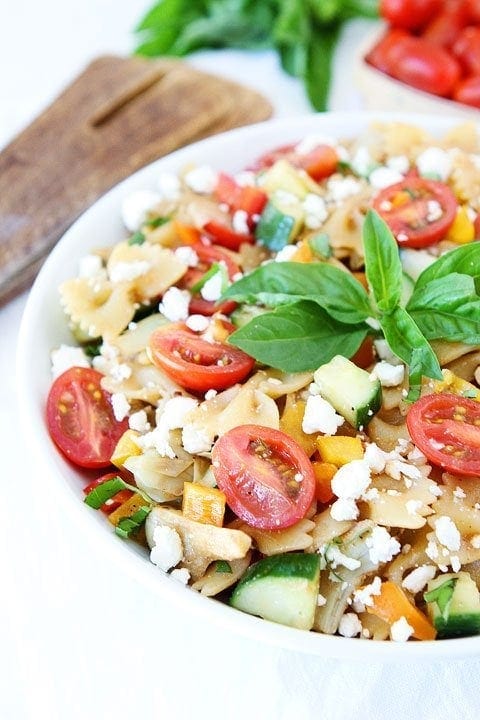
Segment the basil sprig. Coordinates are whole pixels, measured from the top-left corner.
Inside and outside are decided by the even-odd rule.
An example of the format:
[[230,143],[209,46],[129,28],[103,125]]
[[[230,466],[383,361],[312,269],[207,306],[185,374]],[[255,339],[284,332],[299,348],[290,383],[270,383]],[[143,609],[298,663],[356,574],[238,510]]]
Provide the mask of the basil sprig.
[[139,529],[152,509],[153,505],[149,497],[136,487],[126,483],[120,476],[115,476],[92,489],[85,497],[84,502],[91,507],[96,510],[100,509],[105,502],[113,497],[120,491],[126,489],[130,490],[141,495],[146,504],[139,508],[130,516],[121,518],[115,528],[116,534],[123,538],[128,538]]
[[439,610],[445,620],[448,620],[450,603],[452,598],[457,580],[457,578],[451,578],[443,583],[433,590],[424,593],[424,600],[429,603],[436,602]]
[[327,263],[268,263],[231,285],[221,298],[248,304],[261,304],[274,310],[257,316],[230,336],[229,341],[261,362],[287,372],[299,372],[315,369],[338,353],[351,358],[372,328],[379,327],[378,334],[383,334],[392,351],[409,366],[410,389],[408,398],[411,402],[419,396],[422,377],[442,379],[439,363],[428,341],[439,338],[480,346],[480,241],[460,247],[443,255],[420,275],[406,307],[402,305],[402,268],[397,244],[388,226],[375,211],[371,210],[366,217],[363,230],[366,275],[369,287],[369,293],[349,274]]

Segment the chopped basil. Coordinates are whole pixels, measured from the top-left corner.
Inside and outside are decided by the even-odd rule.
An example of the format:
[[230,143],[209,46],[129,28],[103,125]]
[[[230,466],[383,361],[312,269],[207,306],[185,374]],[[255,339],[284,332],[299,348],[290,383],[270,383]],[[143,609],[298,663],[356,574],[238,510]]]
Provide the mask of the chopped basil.
[[216,563],[215,572],[218,573],[232,573],[232,569],[230,564],[226,561],[222,560],[217,560]]
[[209,269],[190,289],[190,291],[193,295],[200,292],[203,287],[205,286],[206,282],[216,275],[218,273],[222,273],[222,292],[225,291],[228,284],[228,277],[226,269],[224,264],[220,263],[213,263]]
[[101,337],[88,343],[82,346],[83,351],[88,357],[92,358],[98,356],[100,353],[100,348],[102,344],[103,340]]
[[146,238],[146,236],[141,231],[137,231],[129,238],[128,243],[130,245],[141,245],[145,242]]
[[147,221],[145,224],[148,227],[153,229],[161,226],[169,222],[170,218],[168,217],[157,217]]
[[428,603],[436,602],[440,612],[448,617],[448,612],[449,604],[451,600],[457,580],[456,578],[451,578],[433,590],[429,592],[424,593],[424,600]]
[[122,479],[117,476],[97,486],[85,497],[84,502],[94,509],[100,509],[103,504],[121,490],[125,489],[126,485]]
[[141,506],[132,516],[121,518],[118,523],[115,529],[116,534],[123,538],[127,538],[131,536],[131,534],[137,531],[144,522],[151,510],[151,506]]

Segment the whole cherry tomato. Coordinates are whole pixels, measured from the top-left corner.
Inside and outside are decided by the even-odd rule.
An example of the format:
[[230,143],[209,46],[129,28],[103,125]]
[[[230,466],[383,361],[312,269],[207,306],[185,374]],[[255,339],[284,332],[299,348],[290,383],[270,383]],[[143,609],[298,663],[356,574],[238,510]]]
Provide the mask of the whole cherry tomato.
[[442,48],[430,45],[426,40],[412,36],[399,40],[388,54],[389,74],[397,79],[421,90],[441,96],[449,96],[460,78],[460,67],[455,58]]
[[466,0],[466,5],[468,14],[469,22],[480,23],[480,0]]
[[463,0],[451,0],[444,4],[444,9],[433,18],[422,32],[422,37],[431,43],[446,48],[450,48],[457,38],[460,32],[469,23],[469,14],[466,2]]
[[379,9],[380,15],[394,27],[410,30],[415,30],[424,26],[440,9],[442,5],[442,0],[381,0]]
[[460,62],[464,70],[467,75],[480,75],[480,27],[469,26],[463,29],[453,45],[452,50],[454,54]]
[[379,70],[388,74],[390,73],[391,63],[389,60],[389,55],[392,49],[396,46],[399,41],[409,37],[408,33],[400,29],[392,29],[387,31],[376,45],[370,50],[365,59],[370,64]]
[[480,108],[480,75],[476,75],[468,78],[459,83],[454,92],[453,98],[458,102],[473,106],[474,107]]

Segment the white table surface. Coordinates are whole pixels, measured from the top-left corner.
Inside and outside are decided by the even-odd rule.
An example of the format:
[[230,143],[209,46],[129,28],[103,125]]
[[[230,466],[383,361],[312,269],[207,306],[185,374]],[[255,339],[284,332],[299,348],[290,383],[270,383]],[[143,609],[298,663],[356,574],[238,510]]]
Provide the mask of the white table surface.
[[[369,719],[477,720],[479,715],[478,686],[480,659],[459,660],[415,667],[339,661],[311,657],[261,645],[234,635],[227,636],[167,607],[157,596],[129,581],[118,566],[107,566],[98,550],[66,518],[57,514],[54,495],[46,494],[44,480],[21,434],[16,412],[14,354],[18,329],[26,298],[25,294],[0,310],[0,435],[2,492],[0,510],[0,719],[5,720],[120,720],[124,718],[183,720],[189,718],[291,720],[341,720],[353,717]],[[131,30],[150,0],[90,0],[63,2],[59,0],[17,0],[9,4],[4,0],[0,17],[0,146],[31,120],[94,55],[106,52],[128,53],[132,45]],[[226,52],[198,54],[194,62],[205,69],[220,72],[258,88],[273,102],[277,117],[310,112],[300,84],[281,73],[273,53]],[[349,27],[343,38],[335,63],[335,80],[330,103],[331,109],[355,111],[363,106],[350,78],[353,48],[369,26],[361,21]]]

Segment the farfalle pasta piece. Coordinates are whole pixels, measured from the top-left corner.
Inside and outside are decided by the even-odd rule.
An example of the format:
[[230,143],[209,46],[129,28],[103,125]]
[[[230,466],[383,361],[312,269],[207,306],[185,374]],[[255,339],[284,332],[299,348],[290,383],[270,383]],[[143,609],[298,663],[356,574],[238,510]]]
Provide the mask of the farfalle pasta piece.
[[452,155],[452,169],[449,182],[453,191],[458,199],[463,202],[468,202],[476,211],[480,210],[480,163],[476,162],[470,155],[457,149]]
[[179,280],[184,274],[187,268],[171,250],[145,242],[141,245],[130,245],[126,242],[116,244],[113,249],[107,261],[107,273],[112,282],[125,280],[130,282],[133,291],[137,300],[141,301],[158,297]]
[[180,497],[183,493],[184,482],[193,481],[193,458],[182,451],[182,456],[174,458],[162,457],[153,449],[149,449],[141,455],[129,457],[123,467],[133,473],[137,486],[157,502],[170,502]]
[[110,393],[123,393],[129,402],[137,400],[154,405],[158,404],[160,399],[167,399],[172,397],[177,394],[184,394],[183,389],[179,386],[158,368],[149,363],[144,364],[137,361],[128,361],[128,365],[131,371],[129,377],[119,381],[114,375],[107,374],[102,379],[102,387]]
[[408,489],[403,480],[395,480],[387,476],[375,476],[368,490],[376,489],[379,493],[362,504],[362,515],[372,520],[377,524],[389,527],[411,529],[418,529],[425,525],[427,517],[433,513],[432,504],[437,500],[436,491],[438,486],[429,477],[409,478],[411,485]]
[[316,552],[324,545],[343,535],[353,528],[355,522],[350,520],[342,521],[338,521],[331,517],[330,508],[328,508],[313,517],[313,522],[316,524],[312,531],[312,547]]
[[247,569],[251,560],[251,552],[248,552],[244,558],[229,561],[229,564],[231,572],[219,572],[215,562],[208,568],[205,574],[192,585],[193,589],[198,591],[205,596],[212,597],[219,594],[233,585],[238,581]]
[[342,205],[334,210],[321,228],[329,237],[330,244],[337,258],[349,257],[353,253],[359,257],[363,257],[363,246],[362,233],[363,223],[373,189],[363,186],[361,191],[354,196],[345,200]]
[[59,288],[61,305],[73,325],[78,326],[85,333],[92,338],[101,336],[105,339],[110,339],[119,335],[127,326],[134,316],[135,310],[131,284],[126,282],[114,284],[108,281],[100,281],[94,284],[86,278],[76,278],[63,282]]
[[410,161],[414,161],[420,152],[427,147],[435,144],[435,140],[424,129],[409,124],[397,122],[382,124],[374,124],[374,128],[378,134],[379,140],[379,146],[381,147],[383,158],[387,157],[406,156]]
[[306,519],[302,519],[292,526],[286,529],[278,531],[267,531],[252,527],[244,523],[238,525],[237,529],[243,530],[247,534],[254,540],[257,547],[262,554],[267,556],[276,555],[287,552],[307,550],[312,547],[312,538],[311,534],[316,525],[314,521]]
[[480,138],[477,126],[474,122],[465,122],[454,127],[445,133],[441,141],[442,147],[449,149],[453,147],[459,148],[465,152],[470,153],[476,153],[480,152]]

